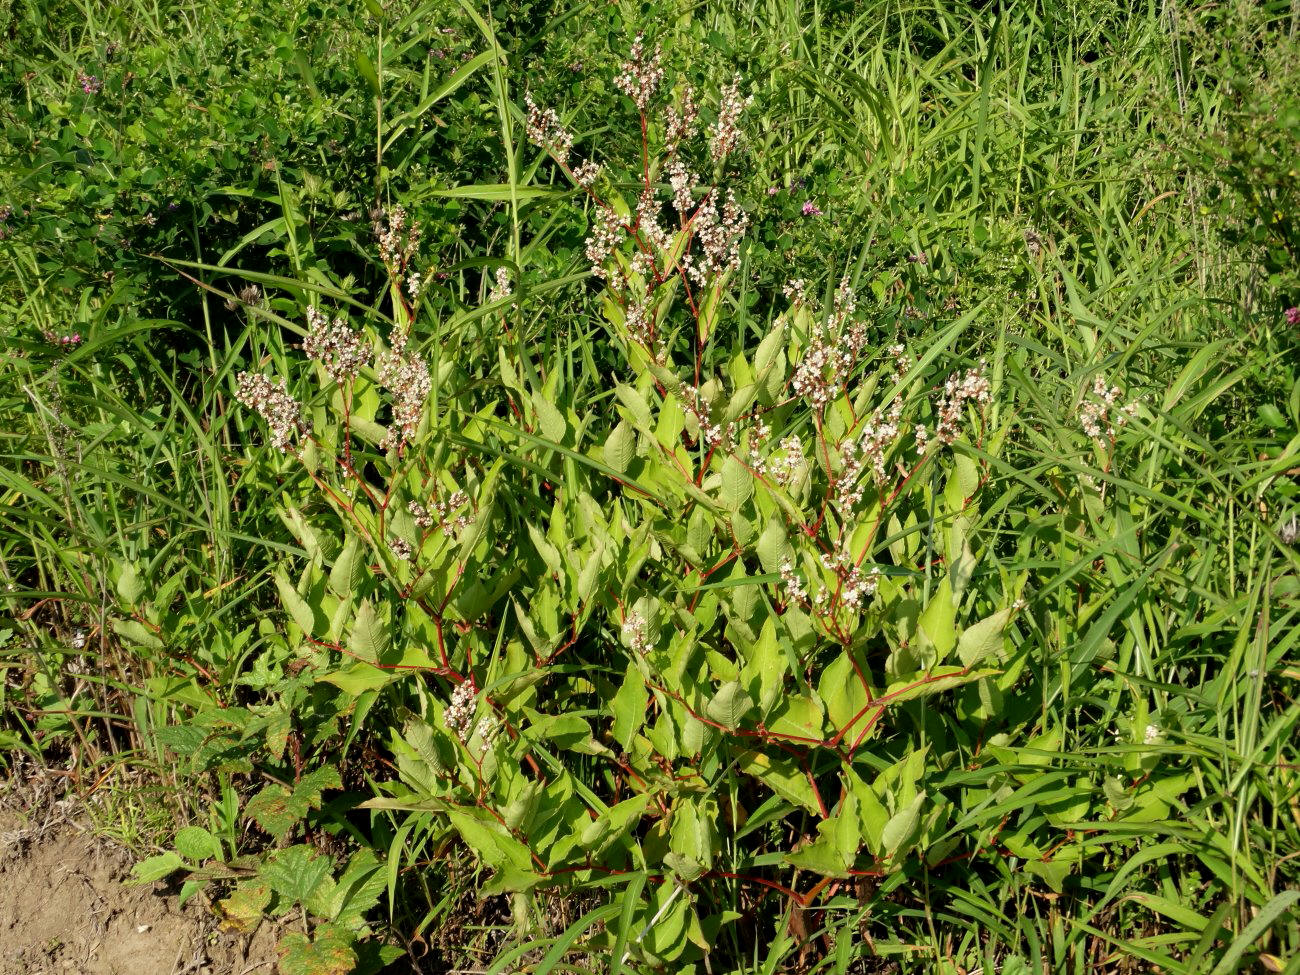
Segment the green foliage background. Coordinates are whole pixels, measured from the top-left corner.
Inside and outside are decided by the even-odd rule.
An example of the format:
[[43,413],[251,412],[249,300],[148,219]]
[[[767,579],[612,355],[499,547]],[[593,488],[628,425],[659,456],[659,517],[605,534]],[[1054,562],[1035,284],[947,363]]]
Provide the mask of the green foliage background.
[[[0,741],[12,775],[63,768],[105,831],[140,853],[140,881],[176,876],[186,897],[206,888],[237,931],[267,915],[305,919],[282,943],[282,971],[484,970],[677,971],[1299,971],[1295,525],[1300,413],[1296,196],[1300,53],[1290,4],[1190,7],[1175,4],[729,3],[96,3],[50,2],[2,9],[0,188],[0,523]],[[708,122],[733,76],[753,97],[740,150],[715,172],[753,221],[702,329],[674,284],[657,291],[668,352],[656,363],[627,324],[626,297],[591,275],[584,244],[600,210],[527,135],[525,96],[556,110],[575,136],[575,157],[604,163],[599,194],[633,208],[643,170],[638,112],[613,82],[636,32],[664,45],[667,105],[693,84]],[[418,430],[400,453],[381,445],[393,404],[374,368],[342,390],[302,356],[308,305],[345,317],[379,355],[404,331],[433,376]],[[962,413],[963,437],[923,455],[902,435],[858,508],[836,501],[848,443],[877,409],[934,428],[945,382],[984,361],[991,401]],[[846,278],[868,341],[833,407],[814,411],[788,385]],[[243,370],[284,377],[314,429],[302,456],[280,454],[234,395]],[[702,444],[700,412],[714,423],[764,421],[808,450],[798,475],[780,485],[752,462],[753,432],[721,451]],[[371,220],[399,205],[419,224],[424,293],[413,307],[377,249]],[[790,599],[783,562],[812,590],[841,584],[819,556],[852,545],[880,574],[862,609]],[[1099,377],[1136,410],[1112,435],[1089,437],[1080,422]],[[406,505],[448,500],[449,532],[417,526]],[[459,686],[471,688],[466,725],[447,712]],[[808,283],[802,307],[781,294],[792,277]]]

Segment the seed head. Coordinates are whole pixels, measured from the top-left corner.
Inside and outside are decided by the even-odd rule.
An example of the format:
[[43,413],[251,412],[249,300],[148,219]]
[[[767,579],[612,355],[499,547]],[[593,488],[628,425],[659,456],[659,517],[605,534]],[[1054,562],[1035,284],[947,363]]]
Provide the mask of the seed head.
[[1280,530],[1279,534],[1283,542],[1288,545],[1294,544],[1300,537],[1300,521],[1294,515]]

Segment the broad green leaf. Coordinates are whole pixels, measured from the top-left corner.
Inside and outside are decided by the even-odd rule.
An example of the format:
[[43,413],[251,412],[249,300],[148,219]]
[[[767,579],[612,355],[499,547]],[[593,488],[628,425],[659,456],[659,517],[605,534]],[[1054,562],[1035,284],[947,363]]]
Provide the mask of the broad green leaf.
[[956,645],[957,637],[955,625],[956,603],[949,580],[946,576],[932,594],[920,617],[919,628],[931,645],[935,648],[937,655],[934,662],[942,662]]
[[164,646],[163,642],[154,631],[136,619],[112,619],[113,630],[120,636],[132,643],[153,650],[162,650]]
[[618,474],[623,474],[629,467],[635,455],[636,441],[636,433],[626,420],[620,420],[605,442],[603,452],[605,463]]
[[911,804],[896,812],[885,825],[881,835],[881,852],[887,857],[894,857],[898,854],[906,851],[908,845],[912,840],[920,824],[920,810],[926,798],[920,793]]
[[291,903],[302,903],[308,901],[321,883],[330,875],[332,865],[329,858],[320,854],[311,846],[300,844],[275,851],[260,870],[260,877],[268,883],[274,891]]
[[546,439],[561,445],[564,441],[568,425],[563,414],[547,396],[540,394],[533,394],[532,401],[541,432]]
[[377,663],[388,648],[388,634],[386,626],[378,616],[369,600],[364,600],[360,605],[353,621],[348,646],[352,654],[366,662]]
[[345,600],[350,598],[362,581],[366,570],[366,553],[357,535],[349,534],[330,572],[329,581],[330,587],[339,598]]
[[175,852],[170,851],[166,853],[148,858],[136,864],[132,870],[132,879],[134,883],[142,884],[149,883],[159,880],[184,867],[185,863]]
[[222,859],[222,850],[219,842],[207,829],[196,826],[187,826],[177,831],[174,842],[177,852],[191,862],[198,863],[208,859]]
[[649,700],[649,693],[642,676],[633,663],[628,662],[623,682],[611,703],[614,720],[611,732],[613,738],[625,751],[629,748],[634,736],[644,723],[646,710]]
[[754,708],[754,703],[739,681],[732,681],[723,685],[708,703],[705,710],[708,716],[730,729],[738,728],[744,718]]
[[753,494],[753,476],[751,471],[733,455],[728,455],[723,464],[721,479],[722,485],[720,499],[724,507],[730,511],[738,511]]
[[819,807],[811,784],[807,776],[793,760],[782,758],[775,758],[759,751],[750,751],[742,754],[736,763],[739,769],[782,797],[814,814],[819,814]]
[[967,667],[974,667],[987,657],[993,655],[1000,656],[1004,645],[1004,633],[1011,614],[1011,609],[1003,609],[968,627],[963,631],[957,642],[957,655],[962,664]]
[[276,571],[274,578],[281,604],[288,613],[291,619],[308,635],[312,634],[314,629],[314,615],[309,604],[297,591],[287,578],[282,568]]
[[763,568],[768,573],[779,572],[784,561],[792,556],[792,552],[784,523],[779,517],[773,516],[768,521],[757,543],[756,550]]

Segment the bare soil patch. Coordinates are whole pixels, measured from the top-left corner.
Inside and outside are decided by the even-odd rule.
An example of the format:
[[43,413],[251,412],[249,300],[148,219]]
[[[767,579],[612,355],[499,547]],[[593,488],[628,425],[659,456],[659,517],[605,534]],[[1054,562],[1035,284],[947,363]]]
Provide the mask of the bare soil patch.
[[255,975],[270,975],[276,971],[276,933],[266,924],[249,936],[224,933],[199,894],[180,907],[175,893],[161,886],[125,886],[133,862],[127,852],[108,841],[95,837],[74,813],[74,800],[64,799],[38,811],[0,807],[0,975]]

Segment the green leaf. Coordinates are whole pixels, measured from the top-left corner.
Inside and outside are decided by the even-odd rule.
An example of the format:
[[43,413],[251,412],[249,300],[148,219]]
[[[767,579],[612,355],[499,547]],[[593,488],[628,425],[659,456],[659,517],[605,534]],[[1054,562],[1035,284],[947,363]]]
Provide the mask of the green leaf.
[[762,752],[752,751],[742,754],[737,761],[737,767],[746,774],[758,779],[761,784],[784,798],[814,814],[819,814],[820,810],[811,784],[807,776],[793,760],[782,758],[774,758]]
[[373,94],[378,97],[380,93],[380,82],[373,63],[365,53],[358,51],[355,55],[354,62],[359,73],[364,79],[371,89]]
[[920,811],[925,799],[924,794],[919,794],[911,804],[895,813],[884,826],[881,837],[881,852],[887,857],[894,857],[901,852],[905,852],[907,844],[913,839],[920,823]]
[[957,642],[957,655],[964,667],[973,667],[991,655],[1001,655],[1004,644],[1004,632],[1011,613],[1011,609],[1003,609],[968,627],[963,631]]
[[486,863],[499,873],[497,880],[506,884],[502,889],[525,889],[543,879],[535,871],[527,848],[485,812],[478,810],[451,808],[445,814],[467,845]]
[[603,452],[605,463],[618,474],[623,474],[629,467],[635,455],[636,441],[636,433],[626,420],[620,420],[604,444]]
[[[855,671],[849,650],[843,650],[824,670],[818,683],[818,692],[825,706],[827,715],[837,731],[843,731],[868,703],[867,692],[862,680]],[[860,717],[853,728],[860,728],[864,721]],[[850,731],[849,740],[853,737]]]
[[304,807],[300,808],[293,800],[293,795],[287,787],[279,784],[272,784],[264,787],[249,801],[244,811],[245,816],[258,824],[263,830],[274,838],[279,839],[286,835],[305,815],[308,810]]
[[177,870],[185,867],[185,863],[177,853],[169,851],[166,853],[148,858],[136,864],[132,870],[132,882],[138,884],[145,884],[154,882],[168,876]]
[[580,602],[584,605],[590,601],[596,589],[600,576],[604,551],[604,542],[599,542],[593,551],[587,554],[584,560],[576,582],[576,593]]
[[177,852],[187,860],[197,863],[207,859],[222,859],[222,851],[219,841],[207,829],[196,826],[187,826],[177,831],[174,842]]
[[611,733],[615,741],[625,750],[629,748],[636,733],[644,724],[646,707],[649,701],[649,693],[642,676],[633,663],[628,662],[623,682],[611,703],[614,721]]
[[308,901],[316,890],[331,872],[332,863],[328,857],[321,855],[310,845],[300,844],[274,852],[260,870],[260,877],[289,903],[300,903]]
[[1286,426],[1286,419],[1282,412],[1273,403],[1266,403],[1259,406],[1258,411],[1258,415],[1260,420],[1263,425],[1272,429],[1279,429]]
[[728,511],[738,511],[753,494],[753,476],[751,471],[733,455],[728,455],[723,465],[721,477],[722,486],[720,499],[723,505]]
[[761,380],[766,378],[765,374],[776,364],[778,355],[783,351],[785,340],[785,330],[784,325],[778,324],[763,338],[758,347],[754,359],[754,366],[757,377]]
[[538,420],[539,426],[544,437],[553,442],[559,444],[563,444],[568,427],[566,420],[558,408],[545,395],[533,394],[532,401]]
[[352,625],[348,648],[355,656],[366,662],[377,663],[388,647],[388,637],[387,628],[375,612],[368,599],[361,603]]
[[153,650],[161,650],[164,646],[163,641],[146,625],[135,619],[112,619],[112,628],[118,635],[132,643]]
[[707,715],[731,730],[738,728],[742,720],[755,705],[739,681],[732,681],[723,685],[708,703],[705,708]]
[[116,585],[117,592],[125,606],[132,607],[138,603],[143,593],[144,584],[136,568],[130,562],[122,565]]
[[340,788],[342,784],[337,768],[331,765],[324,765],[303,776],[292,792],[286,786],[276,783],[266,786],[249,801],[243,814],[254,821],[266,832],[277,839],[281,839],[299,822],[305,818],[311,809],[319,809],[321,805],[321,794],[325,789]]
[[330,919],[346,927],[355,929],[364,923],[364,915],[377,904],[387,885],[385,872],[375,853],[370,848],[363,848],[353,854],[335,886],[327,911]]
[[312,634],[314,629],[314,615],[310,606],[288,579],[282,567],[277,569],[273,577],[282,606],[288,613],[291,619],[302,629],[305,634]]
[[366,568],[365,552],[357,536],[349,534],[330,572],[329,581],[330,587],[339,598],[345,600],[349,599],[363,579]]
[[757,543],[756,550],[764,571],[770,573],[779,572],[782,564],[792,554],[784,523],[779,517],[773,516],[768,521]]
[[397,678],[398,672],[391,669],[385,669],[363,662],[356,662],[342,669],[322,675],[319,679],[334,685],[344,692],[348,697],[355,698],[364,693],[382,688]]
[[620,384],[615,387],[615,393],[622,405],[630,416],[637,432],[650,432],[654,430],[655,424],[650,407],[641,392],[634,387],[624,384]]
[[957,637],[955,625],[956,605],[949,579],[945,577],[938,587],[932,594],[919,620],[920,630],[937,652],[937,658],[932,662],[940,662],[956,647]]

